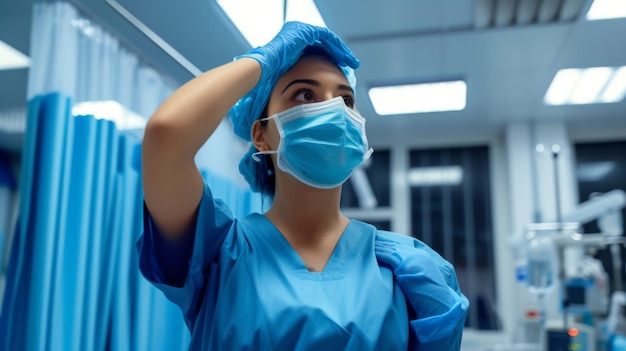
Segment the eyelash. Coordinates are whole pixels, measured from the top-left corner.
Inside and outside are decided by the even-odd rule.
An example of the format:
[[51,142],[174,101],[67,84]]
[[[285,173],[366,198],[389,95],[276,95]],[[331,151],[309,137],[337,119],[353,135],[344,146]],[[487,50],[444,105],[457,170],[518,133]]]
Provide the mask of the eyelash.
[[[310,102],[315,101],[314,98],[314,94],[311,90],[307,89],[301,89],[297,91],[296,91],[294,95],[294,100],[297,100],[298,96],[302,95],[303,94],[310,94],[312,101],[304,100],[304,102]],[[348,95],[343,95],[344,102],[349,108],[354,108],[354,100],[352,96]]]
[[344,99],[344,103],[350,108],[354,109],[355,106],[353,97],[348,95],[344,95],[343,97]]
[[[301,90],[296,91],[294,95],[294,100],[297,100],[298,96],[302,95],[303,94],[309,94],[313,97],[311,97],[312,101],[314,101],[313,92],[308,89],[299,89]],[[310,102],[311,101],[303,100],[306,102]],[[300,101],[299,99],[298,101]]]

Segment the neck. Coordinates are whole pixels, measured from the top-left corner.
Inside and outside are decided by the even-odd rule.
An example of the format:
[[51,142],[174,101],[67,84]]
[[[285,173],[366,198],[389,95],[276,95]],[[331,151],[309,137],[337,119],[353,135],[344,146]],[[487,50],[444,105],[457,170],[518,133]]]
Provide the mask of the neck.
[[345,227],[349,221],[340,211],[340,205],[341,187],[330,189],[318,189],[307,186],[293,179],[284,179],[276,190],[273,203],[266,215],[284,235],[288,236],[294,240],[306,242],[315,242],[323,239],[330,233],[336,233],[337,227]]

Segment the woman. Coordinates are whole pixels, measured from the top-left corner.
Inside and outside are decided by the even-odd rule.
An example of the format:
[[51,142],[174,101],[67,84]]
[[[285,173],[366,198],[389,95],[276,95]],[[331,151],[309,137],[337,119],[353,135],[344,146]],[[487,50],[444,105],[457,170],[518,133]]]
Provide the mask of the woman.
[[[460,292],[452,266],[418,240],[379,230],[362,222],[347,219],[339,210],[341,184],[369,154],[363,119],[355,110],[353,69],[360,64],[350,50],[330,30],[290,21],[271,42],[200,76],[181,87],[152,116],[146,128],[143,146],[143,181],[145,201],[144,233],[138,243],[142,273],[181,308],[192,335],[190,350],[407,350],[458,350],[468,302]],[[228,112],[238,135],[252,141],[251,149],[239,166],[253,190],[268,193],[274,199],[268,212],[235,219],[225,204],[213,198],[194,163],[194,156]]]

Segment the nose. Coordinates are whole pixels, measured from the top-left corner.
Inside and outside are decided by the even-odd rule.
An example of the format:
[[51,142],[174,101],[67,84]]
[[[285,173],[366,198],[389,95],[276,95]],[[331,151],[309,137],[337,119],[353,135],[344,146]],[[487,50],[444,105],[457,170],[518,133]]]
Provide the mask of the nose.
[[334,93],[331,91],[327,91],[323,93],[321,97],[322,99],[322,101],[326,101],[336,97]]

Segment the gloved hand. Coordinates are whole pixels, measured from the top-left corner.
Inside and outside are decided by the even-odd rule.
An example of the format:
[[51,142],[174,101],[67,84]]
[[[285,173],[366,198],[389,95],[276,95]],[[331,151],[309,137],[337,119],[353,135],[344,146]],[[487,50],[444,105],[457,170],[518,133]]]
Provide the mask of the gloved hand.
[[281,76],[291,68],[299,59],[304,49],[309,46],[317,46],[323,49],[329,57],[338,65],[355,69],[359,67],[360,62],[341,40],[327,28],[315,26],[299,22],[286,22],[279,33],[266,45],[255,48],[243,55],[237,57],[234,59],[247,58],[252,58],[260,63],[262,70],[260,79],[254,89],[245,96],[230,110],[229,115],[233,124],[235,133],[244,139],[250,141],[251,126],[254,121],[259,118],[263,108],[264,108],[275,85]]
[[269,81],[276,76],[280,77],[284,73],[295,64],[306,47],[315,45],[323,48],[330,57],[340,66],[348,66],[355,69],[359,67],[360,63],[353,54],[338,37],[327,28],[315,26],[299,22],[286,22],[278,33],[268,44],[253,49],[247,53],[236,58],[241,58],[248,57],[257,60],[261,65],[263,71],[260,81],[262,83]]
[[402,243],[388,240],[378,235],[375,242],[375,252],[377,259],[381,265],[389,267],[393,272],[398,285],[404,294],[408,304],[415,314],[414,319],[409,321],[411,334],[410,343],[410,350],[426,351],[443,349],[448,350],[459,350],[461,337],[469,304],[468,300],[453,286],[456,279],[449,279],[443,274],[447,274],[447,267],[438,265],[445,262],[442,258],[439,263],[434,257],[432,250],[425,246],[420,248]]
[[[442,273],[432,259],[425,251],[406,245],[378,240],[375,244],[375,251],[378,261],[389,266],[393,271],[398,283],[405,293],[407,299],[412,307],[418,307],[415,311],[418,318],[427,317],[446,313],[454,303],[454,298],[448,286]],[[405,287],[412,291],[412,294],[406,294]],[[419,287],[413,292],[411,287]]]

